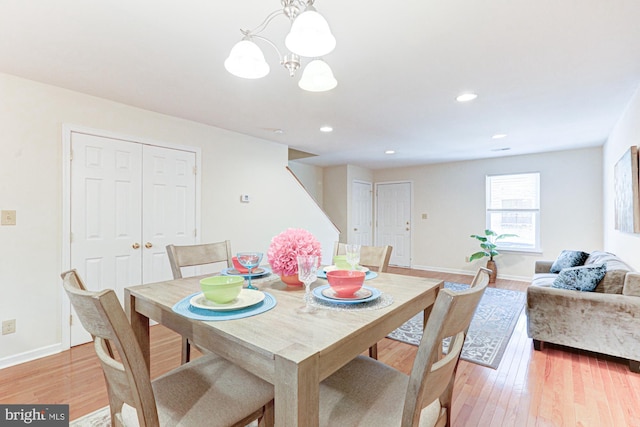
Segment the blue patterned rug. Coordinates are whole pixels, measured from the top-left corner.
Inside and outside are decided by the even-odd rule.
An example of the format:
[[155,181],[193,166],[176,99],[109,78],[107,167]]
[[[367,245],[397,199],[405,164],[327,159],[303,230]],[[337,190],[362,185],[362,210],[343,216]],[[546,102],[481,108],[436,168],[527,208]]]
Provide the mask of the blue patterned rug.
[[[497,369],[524,305],[526,296],[524,292],[487,287],[471,322],[462,352],[461,358],[470,362]],[[387,337],[418,346],[422,335],[423,324],[422,319],[423,314],[419,313],[399,328],[393,332]],[[445,288],[456,290],[468,289],[468,285],[445,282]],[[446,353],[448,343],[446,339],[443,343],[444,352]]]

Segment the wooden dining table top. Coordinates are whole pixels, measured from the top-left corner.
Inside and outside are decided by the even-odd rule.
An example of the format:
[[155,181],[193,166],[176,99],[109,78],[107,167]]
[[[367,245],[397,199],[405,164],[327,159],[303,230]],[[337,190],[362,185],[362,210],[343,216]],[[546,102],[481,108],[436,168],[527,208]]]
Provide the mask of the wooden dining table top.
[[[276,425],[297,426],[307,425],[314,426],[318,424],[318,383],[421,311],[430,309],[443,282],[439,280],[384,273],[379,273],[376,278],[365,282],[365,286],[377,288],[392,303],[378,309],[353,307],[338,309],[319,307],[315,313],[300,313],[295,310],[304,305],[304,287],[290,287],[278,280],[253,280],[259,289],[272,295],[276,301],[276,307],[257,315],[240,319],[208,321],[190,319],[173,311],[171,307],[184,298],[200,291],[199,281],[203,276],[179,279],[130,287],[125,290],[125,303],[132,325],[148,363],[149,349],[148,320],[152,319],[174,330],[197,344],[222,356],[275,385],[275,407]],[[318,279],[311,288],[325,284],[326,280]]]

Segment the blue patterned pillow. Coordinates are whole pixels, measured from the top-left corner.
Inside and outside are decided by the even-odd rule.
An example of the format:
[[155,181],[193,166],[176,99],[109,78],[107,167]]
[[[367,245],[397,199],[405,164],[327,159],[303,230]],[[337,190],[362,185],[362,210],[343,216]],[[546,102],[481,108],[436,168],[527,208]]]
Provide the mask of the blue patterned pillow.
[[589,256],[589,254],[582,251],[577,251],[563,250],[553,264],[550,269],[550,273],[560,273],[561,269],[585,265],[584,264]]
[[553,282],[552,287],[556,288],[589,292],[594,291],[598,284],[604,277],[606,273],[606,264],[600,264],[593,266],[581,266],[562,269],[558,276]]

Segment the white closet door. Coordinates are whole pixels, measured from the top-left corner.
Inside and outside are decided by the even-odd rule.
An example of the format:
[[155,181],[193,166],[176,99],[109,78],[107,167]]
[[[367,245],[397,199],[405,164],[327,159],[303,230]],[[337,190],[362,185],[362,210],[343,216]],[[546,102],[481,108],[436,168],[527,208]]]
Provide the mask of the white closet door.
[[[141,166],[142,146],[124,141],[72,132],[71,193],[71,265],[79,271],[89,289],[96,290],[113,287],[122,302],[125,287],[141,283],[142,277],[140,265],[142,257],[141,242]],[[71,326],[71,346],[89,341],[90,337],[75,316]]]
[[143,228],[143,283],[150,283],[170,279],[172,275],[166,252],[166,244],[182,245],[194,244],[196,240],[195,211],[196,172],[195,168],[196,158],[195,153],[152,146],[144,146],[143,165],[143,202],[142,206]]

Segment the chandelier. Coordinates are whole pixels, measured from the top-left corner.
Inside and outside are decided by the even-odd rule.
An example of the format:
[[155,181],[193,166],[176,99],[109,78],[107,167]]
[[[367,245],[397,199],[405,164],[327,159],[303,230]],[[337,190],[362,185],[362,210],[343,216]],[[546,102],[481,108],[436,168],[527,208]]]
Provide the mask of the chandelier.
[[[334,50],[336,41],[325,18],[313,7],[314,0],[281,0],[283,8],[272,12],[259,26],[252,30],[239,29],[244,37],[232,49],[224,64],[227,71],[236,76],[248,79],[256,79],[264,77],[269,73],[270,69],[262,51],[254,41],[259,40],[273,47],[279,56],[280,62],[288,71],[290,76],[294,78],[296,71],[301,67],[301,57],[312,59],[306,66],[298,83],[299,87],[307,91],[318,92],[328,91],[336,87],[337,82],[330,67],[321,57]],[[274,42],[258,34],[264,31],[273,19],[281,15],[287,16],[291,23],[291,28],[285,39],[284,43],[289,52],[283,55]]]

